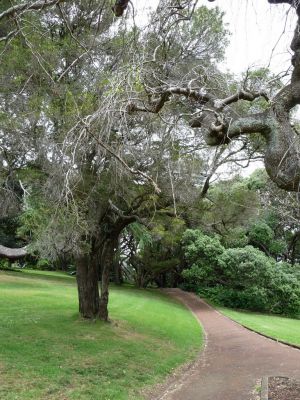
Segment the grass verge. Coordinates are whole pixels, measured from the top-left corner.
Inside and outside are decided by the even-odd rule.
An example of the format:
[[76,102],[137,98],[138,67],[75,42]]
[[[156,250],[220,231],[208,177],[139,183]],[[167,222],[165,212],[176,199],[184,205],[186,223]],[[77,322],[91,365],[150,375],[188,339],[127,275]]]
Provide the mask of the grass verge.
[[271,337],[275,339],[280,340],[292,344],[300,346],[300,320],[284,317],[277,316],[246,311],[239,311],[221,307],[216,307],[220,312],[239,323],[245,326],[258,332]]
[[110,300],[110,315],[113,322],[109,324],[83,321],[77,315],[77,292],[74,278],[62,274],[24,271],[22,273],[0,272],[0,400],[32,399],[63,400],[114,400],[141,399],[141,389],[160,381],[179,365],[192,359],[198,353],[202,339],[200,327],[191,313],[180,304],[156,291],[136,290],[128,287],[112,289]]

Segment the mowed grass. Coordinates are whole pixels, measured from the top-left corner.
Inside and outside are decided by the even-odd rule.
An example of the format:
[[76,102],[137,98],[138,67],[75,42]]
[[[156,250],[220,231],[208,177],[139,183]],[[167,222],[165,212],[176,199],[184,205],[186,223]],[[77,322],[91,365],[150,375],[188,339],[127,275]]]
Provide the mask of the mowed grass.
[[299,345],[300,347],[300,320],[272,315],[266,314],[257,313],[245,311],[238,311],[226,308],[218,307],[218,310],[225,315],[243,325],[258,332],[279,340],[292,344]]
[[202,340],[201,328],[191,313],[181,305],[156,291],[136,290],[128,287],[112,289],[110,300],[110,316],[113,323],[91,322],[83,321],[77,314],[77,292],[74,278],[58,273],[44,273],[28,271],[23,273],[0,272],[0,400],[34,399],[61,400],[78,399],[104,400],[143,399],[141,389],[160,381],[176,367],[194,358],[199,351]]

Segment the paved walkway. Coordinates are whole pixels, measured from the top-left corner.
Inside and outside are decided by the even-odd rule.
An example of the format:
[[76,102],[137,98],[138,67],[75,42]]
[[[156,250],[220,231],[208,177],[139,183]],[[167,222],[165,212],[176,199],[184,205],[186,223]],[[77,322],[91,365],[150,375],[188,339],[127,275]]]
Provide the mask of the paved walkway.
[[248,400],[252,397],[252,393],[258,379],[264,376],[287,376],[300,379],[300,350],[270,340],[248,330],[220,314],[195,295],[190,293],[184,292],[179,289],[169,289],[165,291],[182,302],[192,310],[203,326],[207,335],[206,346],[201,355],[198,365],[181,382],[179,381],[159,398],[165,400]]

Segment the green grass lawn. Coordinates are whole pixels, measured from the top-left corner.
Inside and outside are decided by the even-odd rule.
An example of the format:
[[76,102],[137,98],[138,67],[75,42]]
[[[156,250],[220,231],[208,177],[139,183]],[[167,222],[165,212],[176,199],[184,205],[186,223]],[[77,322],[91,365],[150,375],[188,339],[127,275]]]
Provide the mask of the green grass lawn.
[[276,339],[284,341],[291,344],[300,345],[300,320],[283,317],[272,315],[243,311],[239,311],[221,307],[217,307],[220,312],[241,324],[254,330]]
[[192,359],[198,353],[202,340],[201,329],[192,314],[181,305],[156,291],[136,290],[128,287],[112,289],[110,300],[110,316],[113,323],[87,322],[79,318],[77,310],[77,292],[74,278],[58,273],[26,271],[20,273],[0,272],[0,400],[35,399],[59,400],[78,399],[105,400],[142,399],[141,389],[160,381],[177,366]]

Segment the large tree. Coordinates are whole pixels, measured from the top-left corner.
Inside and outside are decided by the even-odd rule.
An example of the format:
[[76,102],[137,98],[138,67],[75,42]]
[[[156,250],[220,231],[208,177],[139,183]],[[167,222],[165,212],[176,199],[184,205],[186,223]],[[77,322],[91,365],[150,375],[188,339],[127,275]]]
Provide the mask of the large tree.
[[[1,135],[4,141],[19,137],[25,166],[17,166],[24,169],[32,166],[41,172],[43,177],[35,189],[28,183],[27,188],[42,205],[43,210],[37,243],[43,252],[52,254],[61,249],[68,251],[76,264],[80,311],[83,316],[107,318],[108,286],[109,274],[120,233],[129,223],[146,217],[157,209],[159,202],[172,204],[176,216],[176,203],[186,197],[192,197],[199,185],[204,183],[200,198],[206,195],[211,178],[223,161],[245,159],[245,149],[252,157],[256,150],[253,141],[241,135],[248,133],[261,133],[267,140],[266,165],[268,172],[278,185],[296,191],[298,183],[298,161],[288,164],[287,159],[296,160],[298,143],[291,142],[295,137],[289,122],[289,111],[297,102],[297,55],[291,85],[284,88],[269,102],[270,95],[258,90],[240,89],[232,77],[220,73],[215,65],[222,59],[226,42],[226,31],[222,23],[222,13],[217,9],[209,12],[204,6],[196,9],[194,1],[177,2],[161,1],[147,28],[141,31],[134,27],[127,27],[115,21],[109,1],[49,1],[7,2],[0,5],[2,57],[12,61],[2,66],[6,89],[1,94],[1,109],[6,121]],[[198,152],[205,151],[201,134],[209,145],[218,145],[220,150],[210,157],[213,161],[200,181],[196,179],[204,167]],[[240,100],[257,101],[264,98],[260,113],[253,113],[244,107],[242,119],[230,110],[240,108]],[[117,1],[112,3],[115,16],[121,16],[128,7],[128,1]],[[102,279],[102,292],[99,298],[98,283],[99,274]],[[295,32],[294,49],[296,55],[298,36]],[[28,140],[21,141],[27,131]],[[239,143],[230,143],[234,136]],[[10,122],[14,117],[16,121],[13,127]],[[201,127],[200,134],[193,129]],[[192,163],[194,168],[185,168]],[[236,94],[227,93],[234,89]]]
[[[224,86],[222,91],[203,84],[197,85],[197,81],[184,85],[179,81],[171,85],[164,81],[161,85],[148,88],[148,101],[129,101],[128,112],[145,112],[157,114],[176,97],[186,98],[193,111],[190,121],[190,126],[195,129],[199,128],[208,146],[218,146],[231,143],[235,139],[245,135],[260,134],[266,142],[264,159],[266,170],[270,177],[279,187],[289,191],[299,191],[300,180],[299,145],[298,133],[291,122],[290,115],[292,111],[300,102],[300,23],[298,19],[293,39],[291,43],[291,48],[293,52],[292,60],[293,70],[290,82],[279,90],[276,94],[271,96],[264,91],[247,88],[247,82],[243,82],[237,91],[231,92]],[[234,106],[242,101],[253,102],[261,98],[265,100],[264,111],[243,113],[242,117],[234,111]],[[272,4],[286,3],[295,9],[300,19],[300,8],[298,0],[268,0]],[[166,4],[162,4],[157,12],[161,12],[161,8]]]

